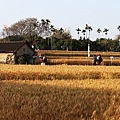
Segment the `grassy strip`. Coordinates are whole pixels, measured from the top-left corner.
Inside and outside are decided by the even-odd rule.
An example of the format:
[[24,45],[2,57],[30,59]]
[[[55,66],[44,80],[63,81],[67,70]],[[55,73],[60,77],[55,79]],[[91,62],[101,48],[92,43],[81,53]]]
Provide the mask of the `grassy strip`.
[[[84,58],[80,59],[82,58],[74,59],[68,59],[63,58],[59,59],[48,59],[48,60],[47,64],[50,65],[58,65],[62,64],[73,65],[93,65],[93,59],[92,58],[88,58],[84,59],[86,58],[82,59]],[[112,66],[120,66],[120,60],[119,59],[115,59],[111,61],[110,59],[103,59],[103,63],[102,61],[101,65]]]
[[[86,51],[69,51],[55,50],[42,50],[38,51],[35,51],[39,54],[45,54],[47,56],[57,56],[55,57],[60,56],[67,56],[65,57],[72,56],[80,56],[78,57],[85,56],[83,57],[87,56],[86,57],[88,56],[88,52]],[[120,57],[120,53],[118,52],[109,52],[95,51],[91,51],[90,53],[92,57],[94,54],[99,55],[100,54],[104,57],[108,57],[112,56],[116,57]]]
[[119,107],[120,99],[120,81],[118,80],[114,80],[110,79],[112,80],[84,80],[78,81],[80,80],[65,80],[41,81],[37,80],[33,81],[4,81],[0,82],[0,120],[33,120],[87,120],[119,120],[120,118],[120,111]]
[[[91,51],[90,56],[91,54],[91,57],[87,57],[88,55],[87,51],[67,51],[51,50],[40,50],[42,51],[37,51],[38,54],[41,55],[39,54],[44,54],[48,59],[48,63],[46,64],[53,65],[65,64],[70,65],[92,65],[93,63],[93,56],[94,54],[98,55],[101,54],[103,59],[102,65],[112,65],[119,66],[120,64],[120,56],[119,52],[101,52]],[[40,60],[38,59],[37,58],[35,64],[40,64]],[[113,58],[111,61],[110,56],[113,56]]]
[[70,66],[66,65],[50,66],[28,65],[19,65],[21,66],[13,65],[1,65],[1,69],[2,68],[0,72],[0,80],[20,80],[18,79],[25,80],[50,80],[59,79],[59,80],[63,79],[67,79],[71,80],[76,79],[82,80],[87,79],[120,79],[120,67],[108,66],[109,67],[101,66]]

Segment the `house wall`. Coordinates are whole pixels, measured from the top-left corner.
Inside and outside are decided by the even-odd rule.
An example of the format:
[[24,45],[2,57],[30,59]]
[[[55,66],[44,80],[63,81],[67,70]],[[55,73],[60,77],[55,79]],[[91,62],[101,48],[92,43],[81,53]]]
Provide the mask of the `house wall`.
[[16,56],[20,56],[26,54],[34,55],[34,51],[33,50],[29,48],[27,44],[23,45],[16,53]]
[[[16,60],[17,56],[22,56],[20,55],[28,54],[32,56],[36,53],[26,44],[24,44],[22,47],[19,47],[21,48],[16,51],[16,54],[12,53],[0,53],[0,63],[14,64],[16,63]],[[33,59],[30,59],[30,63],[33,63]]]
[[[14,63],[14,54],[12,53],[0,53],[0,63],[7,63],[9,60],[10,57],[11,61],[12,62]],[[12,64],[11,62],[10,64]]]

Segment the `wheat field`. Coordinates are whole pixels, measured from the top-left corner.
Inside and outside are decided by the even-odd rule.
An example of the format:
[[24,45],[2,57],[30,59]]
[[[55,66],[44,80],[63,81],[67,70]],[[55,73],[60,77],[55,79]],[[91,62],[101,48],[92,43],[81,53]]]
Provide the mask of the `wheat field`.
[[47,80],[64,79],[76,79],[80,80],[87,79],[120,79],[120,66],[89,66],[73,65],[74,66],[68,65],[64,65],[64,64],[62,65],[56,65],[52,66],[48,65],[44,66],[38,65],[0,65],[0,80],[20,80],[18,79],[25,80]]
[[5,65],[1,64],[0,67],[0,120],[59,120],[120,120],[120,66],[87,66],[75,65],[71,66],[67,65],[57,65],[53,66],[45,65],[47,66],[33,65]]

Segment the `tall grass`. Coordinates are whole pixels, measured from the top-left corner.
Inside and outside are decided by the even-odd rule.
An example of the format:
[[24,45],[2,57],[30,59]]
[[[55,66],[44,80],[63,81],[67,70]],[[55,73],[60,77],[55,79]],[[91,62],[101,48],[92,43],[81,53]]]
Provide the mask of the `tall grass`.
[[76,80],[60,80],[46,81],[42,81],[36,80],[32,81],[24,80],[26,81],[20,80],[18,81],[14,80],[8,81],[4,81],[0,82],[0,120],[119,120],[120,118],[120,81],[117,79],[113,80],[80,80],[82,81]]
[[45,65],[47,66],[33,65],[0,65],[0,80],[20,80],[18,79],[25,80],[35,80],[35,79],[39,80],[43,80],[64,79],[74,80],[75,79],[81,80],[88,79],[120,79],[120,66],[86,66],[77,66],[61,65],[51,66]]
[[[41,50],[36,52],[39,54],[44,54],[48,59],[48,63],[46,64],[53,65],[58,65],[62,64],[73,65],[93,65],[93,56],[94,54],[98,55],[101,54],[103,59],[102,65],[113,66],[120,66],[120,53],[118,52],[101,52],[91,51],[90,56],[91,57],[87,57],[88,55],[87,51],[67,51],[51,50]],[[40,63],[39,59],[37,59],[36,62],[36,64],[39,64]],[[111,61],[110,57],[113,56],[113,58]]]
[[0,68],[0,120],[119,120],[120,118],[120,66],[80,66],[72,65],[74,66],[65,65],[47,66],[49,65],[44,66],[36,65],[2,65],[1,63]]

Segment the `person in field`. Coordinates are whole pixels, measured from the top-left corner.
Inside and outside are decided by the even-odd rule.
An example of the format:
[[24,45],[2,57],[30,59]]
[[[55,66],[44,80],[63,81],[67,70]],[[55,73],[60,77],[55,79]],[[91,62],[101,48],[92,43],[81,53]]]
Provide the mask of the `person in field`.
[[93,57],[93,61],[94,59],[93,65],[97,65],[96,64],[97,59],[96,61],[97,57],[94,53]]
[[100,65],[103,60],[101,55],[95,56],[97,55],[93,55],[93,61],[94,59],[93,65]]
[[47,59],[43,54],[40,58],[40,62],[42,63],[46,63],[47,61]]
[[44,63],[48,62],[47,61],[47,59],[44,55],[43,58],[42,58]]

